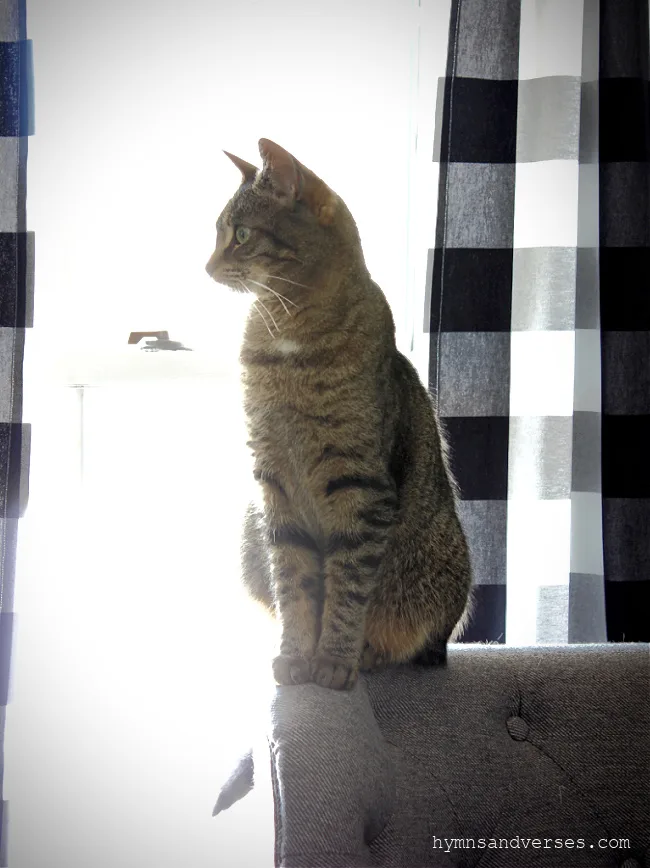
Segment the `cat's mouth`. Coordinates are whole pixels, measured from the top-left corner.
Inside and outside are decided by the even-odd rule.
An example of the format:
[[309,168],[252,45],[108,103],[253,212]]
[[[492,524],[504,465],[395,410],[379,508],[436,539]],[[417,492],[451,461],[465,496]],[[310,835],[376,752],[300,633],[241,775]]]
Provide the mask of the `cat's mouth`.
[[212,273],[208,272],[214,281],[225,286],[235,292],[243,294],[250,294],[258,296],[274,292],[268,285],[270,275],[245,272],[239,270],[223,269],[216,268]]
[[227,269],[221,269],[218,267],[213,267],[210,261],[206,266],[206,270],[208,274],[215,282],[225,286],[236,292],[243,293],[247,293],[252,291],[250,287],[246,285],[247,276],[238,272]]
[[250,287],[248,286],[245,278],[237,274],[226,274],[219,277],[219,282],[224,284],[234,291],[241,293],[248,293],[252,291]]
[[300,303],[298,298],[292,298],[296,293],[296,287],[299,293],[305,290],[311,290],[315,288],[284,276],[254,268],[243,270],[217,264],[210,260],[206,266],[206,271],[215,282],[237,293],[253,295],[264,307],[264,301],[277,300],[287,314],[291,313],[289,308],[298,308]]

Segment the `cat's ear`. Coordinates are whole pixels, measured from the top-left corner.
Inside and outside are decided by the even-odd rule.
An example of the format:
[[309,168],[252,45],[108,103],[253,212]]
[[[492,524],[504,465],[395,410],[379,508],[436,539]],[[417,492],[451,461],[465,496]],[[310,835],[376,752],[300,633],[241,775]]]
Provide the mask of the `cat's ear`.
[[336,205],[336,196],[321,179],[300,163],[287,151],[272,141],[264,138],[259,140],[259,148],[263,161],[263,172],[279,192],[291,200],[301,200],[306,204],[322,225],[328,225],[333,222]]
[[224,150],[223,152],[240,170],[242,174],[242,183],[246,183],[255,179],[257,172],[257,168],[253,165],[242,159]]
[[291,200],[299,198],[301,183],[300,174],[297,163],[289,152],[270,140],[263,138],[259,140],[259,149],[263,162],[263,168],[262,173],[267,177],[278,192]]

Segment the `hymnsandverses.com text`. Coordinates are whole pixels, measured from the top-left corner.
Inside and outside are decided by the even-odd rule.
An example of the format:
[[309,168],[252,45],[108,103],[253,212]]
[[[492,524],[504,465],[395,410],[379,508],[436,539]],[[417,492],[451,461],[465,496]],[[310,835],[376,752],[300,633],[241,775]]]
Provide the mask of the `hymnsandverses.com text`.
[[462,849],[469,850],[496,849],[541,850],[580,850],[585,849],[616,850],[625,850],[630,849],[630,839],[624,838],[600,838],[593,841],[589,841],[583,838],[532,838],[520,836],[516,836],[509,838],[440,838],[434,835],[433,842],[434,849],[441,849],[448,853],[452,850]]

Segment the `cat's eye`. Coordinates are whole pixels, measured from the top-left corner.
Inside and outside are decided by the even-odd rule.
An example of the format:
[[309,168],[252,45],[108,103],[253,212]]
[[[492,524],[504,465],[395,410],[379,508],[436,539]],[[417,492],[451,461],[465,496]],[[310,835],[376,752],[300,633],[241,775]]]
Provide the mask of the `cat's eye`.
[[240,226],[236,228],[235,237],[239,244],[243,244],[250,238],[251,231],[248,227]]

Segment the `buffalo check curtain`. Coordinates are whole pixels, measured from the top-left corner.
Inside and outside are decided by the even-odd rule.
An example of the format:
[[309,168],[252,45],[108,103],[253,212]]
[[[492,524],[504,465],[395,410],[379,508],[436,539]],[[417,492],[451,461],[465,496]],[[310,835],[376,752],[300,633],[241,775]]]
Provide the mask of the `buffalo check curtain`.
[[[454,469],[462,491],[461,513],[469,537],[477,585],[477,611],[465,641],[577,642],[650,639],[650,253],[650,106],[648,96],[648,3],[639,0],[452,0],[447,76],[442,83],[435,159],[440,161],[439,207],[430,292],[430,381],[452,444]],[[22,366],[25,332],[32,324],[33,238],[26,228],[27,138],[31,132],[31,60],[23,0],[5,0],[0,6],[0,619],[0,761],[9,688],[14,578],[19,521],[26,504],[30,429],[22,420]],[[0,866],[6,865],[6,809],[0,800]]]
[[[31,61],[30,43],[25,39],[25,9],[21,0],[6,0],[0,7],[0,361],[0,759],[0,787],[3,781],[5,712],[8,700],[11,642],[13,622],[13,595],[19,518],[24,510],[27,493],[29,442],[29,427],[22,422],[22,370],[25,329],[31,325],[32,243],[26,229],[26,177],[27,137],[30,131]],[[0,801],[0,866],[6,866],[6,801]]]
[[463,641],[494,641],[515,644],[650,640],[650,228],[650,103],[648,97],[648,2],[640,0],[452,0],[447,75],[441,83],[434,158],[440,162],[438,214],[430,293],[429,385],[449,435],[454,470],[461,489],[461,516],[469,538],[476,583],[476,613]]

